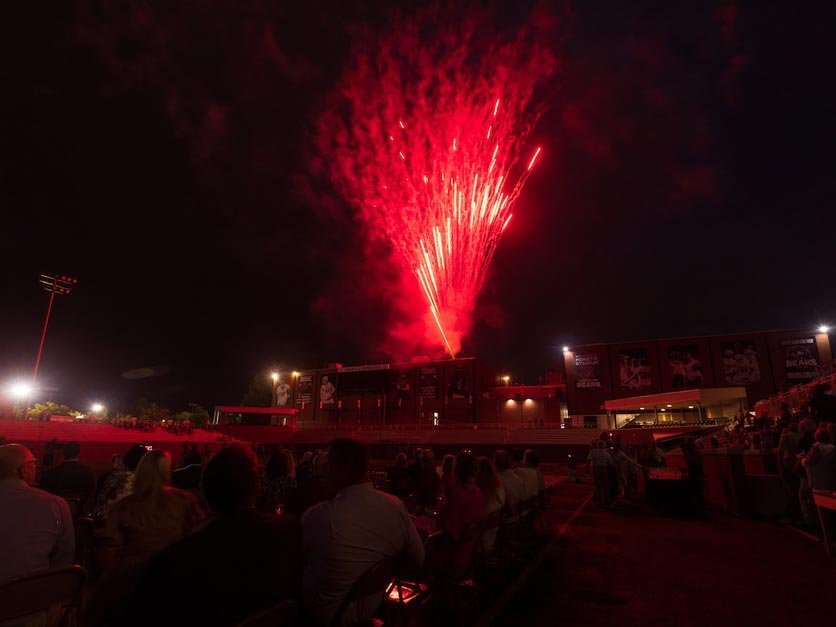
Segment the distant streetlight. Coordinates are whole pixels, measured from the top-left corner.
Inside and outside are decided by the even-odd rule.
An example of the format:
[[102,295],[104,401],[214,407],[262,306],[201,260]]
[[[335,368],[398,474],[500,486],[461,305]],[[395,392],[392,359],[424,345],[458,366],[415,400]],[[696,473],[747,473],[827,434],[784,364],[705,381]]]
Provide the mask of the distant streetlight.
[[509,375],[505,375],[501,377],[501,378],[505,385],[506,386],[508,386],[510,381],[510,377]]
[[98,413],[103,411],[104,409],[104,405],[100,403],[93,403],[91,407],[91,411],[94,413]]
[[272,372],[271,373],[271,378],[274,383],[278,382],[280,376],[278,372],[274,371]]

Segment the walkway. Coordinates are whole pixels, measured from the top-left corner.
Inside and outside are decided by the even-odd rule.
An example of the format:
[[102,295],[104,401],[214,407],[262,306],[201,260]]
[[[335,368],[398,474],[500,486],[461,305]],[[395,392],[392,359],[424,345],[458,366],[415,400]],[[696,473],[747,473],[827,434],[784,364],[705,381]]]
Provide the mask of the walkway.
[[[605,511],[589,502],[568,526],[550,555],[495,621],[496,625],[540,625],[598,627],[626,627],[681,626],[685,627],[823,625],[832,624],[836,605],[836,561],[827,557],[823,547],[789,529],[771,523],[733,518],[719,513],[710,513],[703,521],[663,518],[642,505],[631,505],[618,512]],[[561,483],[556,503],[563,524],[590,495],[590,485]]]

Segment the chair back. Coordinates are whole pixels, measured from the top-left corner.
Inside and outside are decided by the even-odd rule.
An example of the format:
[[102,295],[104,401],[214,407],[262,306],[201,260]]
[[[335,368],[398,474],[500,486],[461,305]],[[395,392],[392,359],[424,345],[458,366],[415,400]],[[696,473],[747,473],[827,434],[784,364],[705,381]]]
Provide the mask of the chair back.
[[67,503],[72,517],[74,519],[78,517],[82,512],[82,500],[78,498],[70,497],[64,497],[64,499]]
[[298,617],[299,611],[297,603],[291,599],[287,599],[277,605],[269,609],[254,615],[237,624],[236,627],[288,627],[295,624]]
[[95,525],[93,519],[88,516],[82,516],[74,519],[75,547],[75,563],[89,570],[92,556],[95,546],[95,534],[94,536]]
[[390,557],[385,557],[366,570],[355,582],[341,603],[339,608],[334,617],[331,625],[341,625],[342,617],[347,608],[352,602],[361,600],[378,593],[382,593],[388,588],[394,568],[394,560]]
[[86,578],[86,571],[79,566],[66,566],[40,572],[19,578],[10,579],[0,583],[0,622],[46,611],[59,605],[64,611],[77,611],[80,605],[82,588]]

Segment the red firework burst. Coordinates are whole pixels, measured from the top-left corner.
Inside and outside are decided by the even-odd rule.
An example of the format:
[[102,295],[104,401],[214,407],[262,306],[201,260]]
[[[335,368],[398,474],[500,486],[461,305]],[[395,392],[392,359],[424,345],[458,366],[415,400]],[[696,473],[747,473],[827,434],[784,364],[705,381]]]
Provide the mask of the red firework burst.
[[511,42],[485,44],[468,23],[440,29],[437,22],[432,26],[436,35],[429,41],[417,23],[407,23],[358,52],[340,84],[341,104],[325,117],[324,132],[325,153],[331,155],[331,177],[348,200],[354,204],[373,235],[389,241],[402,262],[403,270],[412,274],[424,296],[440,342],[454,357],[471,325],[473,309],[500,237],[512,218],[513,205],[541,153],[540,147],[525,148],[526,140],[541,111],[534,98],[536,88],[551,73],[552,57],[519,35]]

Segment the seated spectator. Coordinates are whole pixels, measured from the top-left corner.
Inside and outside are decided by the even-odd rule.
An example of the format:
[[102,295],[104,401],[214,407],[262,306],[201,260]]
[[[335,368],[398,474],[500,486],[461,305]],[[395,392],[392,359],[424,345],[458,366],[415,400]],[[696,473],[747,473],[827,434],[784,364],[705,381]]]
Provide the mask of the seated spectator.
[[[424,549],[417,532],[402,502],[394,496],[376,490],[368,480],[368,450],[362,442],[349,439],[336,439],[329,448],[328,479],[336,490],[336,497],[310,509],[303,517],[303,548],[306,558],[303,580],[303,595],[305,606],[314,619],[325,626],[332,624],[343,600],[357,580],[371,567],[387,556],[418,568],[424,560]],[[368,620],[384,598],[382,590],[347,606],[339,625],[356,625]]]
[[202,484],[204,497],[214,517],[205,527],[179,541],[152,558],[124,612],[120,624],[141,626],[166,624],[174,625],[231,626],[296,594],[301,568],[301,527],[295,517],[259,513],[254,507],[259,490],[257,464],[253,455],[241,446],[235,445],[221,451],[206,464]]
[[0,581],[30,574],[36,571],[73,563],[75,545],[73,523],[69,508],[65,500],[42,490],[32,487],[36,476],[36,459],[28,448],[18,444],[0,445],[0,557]]
[[393,465],[387,468],[387,480],[390,486],[390,492],[398,496],[406,496],[409,490],[409,475],[407,467],[407,456],[402,452],[397,454]]
[[417,492],[418,488],[419,475],[421,474],[422,464],[423,448],[417,447],[413,453],[413,461],[408,467],[408,471],[410,478],[410,491]]
[[544,479],[541,472],[538,470],[539,460],[536,454],[532,449],[528,449],[524,453],[521,464],[514,469],[514,473],[523,481],[527,498],[540,493],[544,488]]
[[420,507],[428,509],[435,507],[441,486],[441,479],[436,471],[433,452],[431,449],[423,449],[421,461],[421,466],[415,490],[417,494],[417,503]]
[[69,441],[63,445],[63,454],[64,460],[62,464],[47,471],[43,476],[40,483],[41,489],[66,498],[77,498],[84,504],[92,497],[95,487],[95,478],[92,470],[79,462],[80,446],[76,441]]
[[297,487],[295,476],[296,466],[291,452],[286,449],[281,449],[274,452],[267,461],[262,488],[262,493],[259,503],[259,509],[264,512],[277,512],[277,507],[286,503],[290,492]]
[[303,455],[300,463],[296,469],[296,481],[298,485],[303,485],[313,477],[313,453],[310,451],[306,451]]
[[506,497],[507,508],[511,516],[514,517],[519,513],[519,504],[527,498],[525,485],[519,477],[511,468],[511,459],[509,454],[506,450],[500,449],[494,452],[493,461],[495,467],[499,475]]
[[455,480],[454,486],[445,502],[440,509],[438,519],[438,527],[446,532],[457,542],[453,552],[453,572],[458,575],[464,572],[470,559],[474,546],[474,542],[462,544],[458,542],[463,532],[472,524],[482,519],[485,512],[485,497],[475,483],[477,468],[476,457],[471,453],[462,450],[454,459],[453,475]]
[[441,466],[441,480],[440,485],[441,493],[444,497],[448,496],[456,484],[456,480],[453,471],[454,464],[456,457],[450,454],[446,454],[443,459]]
[[297,483],[296,489],[291,489],[287,495],[287,500],[283,511],[299,518],[311,507],[334,496],[334,492],[327,482],[328,452],[321,452],[315,456],[312,463],[313,471],[312,477],[304,483]]
[[169,485],[171,477],[171,456],[165,451],[148,451],[136,468],[133,493],[114,504],[110,509],[102,539],[100,557],[104,573],[92,595],[88,611],[89,624],[104,624],[118,614],[125,597],[125,591],[131,589],[151,556],[192,532],[204,516],[194,497]]
[[[477,486],[485,497],[485,518],[496,512],[506,507],[506,495],[502,483],[494,465],[489,458],[483,456],[478,458],[476,481]],[[490,529],[485,531],[482,540],[484,552],[489,553],[493,550],[498,529]]]
[[[133,492],[134,472],[140,461],[147,451],[142,445],[133,445],[124,456],[114,456],[112,470],[100,481],[91,511],[91,515],[96,523],[100,525],[106,520],[110,507],[116,502]],[[121,458],[121,464],[116,459]]]

